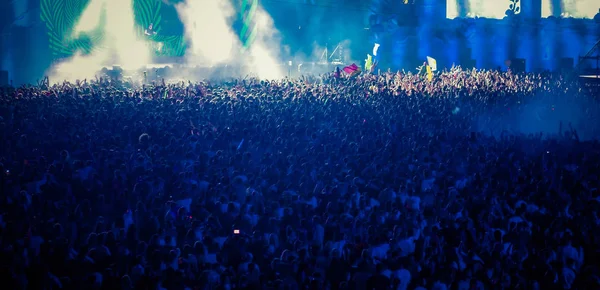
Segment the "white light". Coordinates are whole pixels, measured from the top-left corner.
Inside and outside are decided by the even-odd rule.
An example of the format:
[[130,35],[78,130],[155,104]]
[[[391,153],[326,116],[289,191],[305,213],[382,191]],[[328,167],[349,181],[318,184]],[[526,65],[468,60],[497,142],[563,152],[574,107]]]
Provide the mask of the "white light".
[[293,64],[292,60],[291,62],[290,60],[288,63],[289,66],[292,66]]
[[[186,56],[190,62],[202,61],[212,65],[226,63],[232,60],[234,48],[239,44],[235,34],[227,22],[229,18],[236,14],[232,5],[227,1],[201,1],[187,0],[185,1],[180,1],[175,7],[179,17],[184,25],[185,30],[184,32],[188,45]],[[211,41],[204,41],[207,39]]]

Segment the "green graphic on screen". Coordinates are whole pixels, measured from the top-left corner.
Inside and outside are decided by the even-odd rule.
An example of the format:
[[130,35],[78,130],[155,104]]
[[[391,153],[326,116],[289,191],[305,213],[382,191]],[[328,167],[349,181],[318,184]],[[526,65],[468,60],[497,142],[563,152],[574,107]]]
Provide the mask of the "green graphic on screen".
[[[58,58],[68,57],[77,52],[88,54],[94,51],[104,49],[101,45],[104,36],[101,28],[104,24],[104,17],[100,17],[100,27],[87,33],[81,34],[75,37],[72,36],[74,28],[82,14],[91,0],[41,0],[41,19],[45,23],[49,38],[50,48],[54,56]],[[183,56],[186,50],[185,43],[184,35],[166,35],[161,33],[161,26],[162,18],[161,13],[162,1],[158,0],[134,0],[133,8],[135,20],[137,25],[136,32],[141,36],[146,37],[150,40],[152,49],[157,56]],[[145,36],[144,31],[153,23],[153,29],[156,33],[155,35]]]
[[240,10],[240,17],[242,20],[242,28],[240,34],[240,38],[242,42],[244,49],[248,49],[252,44],[256,38],[257,28],[256,21],[255,23],[254,18],[258,5],[258,0],[242,0],[242,6]]

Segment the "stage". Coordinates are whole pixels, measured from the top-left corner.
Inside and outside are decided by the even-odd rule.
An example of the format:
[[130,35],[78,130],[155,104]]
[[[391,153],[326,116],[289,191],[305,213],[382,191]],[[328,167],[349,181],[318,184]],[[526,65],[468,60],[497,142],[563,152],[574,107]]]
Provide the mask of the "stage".
[[[195,65],[180,63],[151,63],[137,69],[126,69],[118,64],[104,66],[98,73],[99,76],[105,75],[111,77],[130,79],[143,79],[146,81],[156,81],[164,79],[169,81],[178,80],[192,80],[217,79],[244,78],[257,76],[255,68],[251,66],[227,65]],[[344,64],[334,62],[330,63],[308,62],[296,63],[292,62],[278,64],[274,69],[278,69],[283,75],[283,77],[299,77],[303,75],[319,75],[333,72],[337,67],[342,68]]]

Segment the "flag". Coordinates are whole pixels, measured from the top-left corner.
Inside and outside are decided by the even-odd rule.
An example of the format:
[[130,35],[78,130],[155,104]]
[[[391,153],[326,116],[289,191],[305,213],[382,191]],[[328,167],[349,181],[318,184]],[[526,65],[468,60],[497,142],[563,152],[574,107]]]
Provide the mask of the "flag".
[[434,58],[427,56],[427,62],[432,71],[437,71],[437,62]]
[[373,56],[377,56],[377,53],[380,46],[380,44],[376,43],[375,42],[373,49]]
[[367,59],[365,59],[365,70],[367,73],[370,72],[373,65],[373,60],[371,55],[369,54],[367,54]]
[[361,71],[361,69],[354,63],[351,64],[351,65],[344,67],[343,71],[350,75],[352,77],[358,75]]
[[428,64],[426,67],[427,77],[428,81],[430,81],[431,82],[433,78],[433,74],[432,69]]
[[351,74],[359,70],[360,70],[358,66],[354,63],[350,65],[343,68],[343,71],[347,73],[347,74]]

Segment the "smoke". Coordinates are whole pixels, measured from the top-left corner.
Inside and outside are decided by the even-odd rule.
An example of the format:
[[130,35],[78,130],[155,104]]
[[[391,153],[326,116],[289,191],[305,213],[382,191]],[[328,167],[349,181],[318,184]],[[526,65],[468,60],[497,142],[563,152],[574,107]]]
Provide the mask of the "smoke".
[[88,4],[75,26],[71,38],[74,39],[97,29],[102,30],[104,36],[99,43],[95,44],[99,48],[90,53],[85,55],[78,51],[71,57],[58,63],[50,68],[47,74],[51,81],[58,80],[74,81],[78,79],[91,78],[105,66],[119,65],[126,70],[137,70],[152,62],[149,48],[145,40],[136,32],[138,28],[135,23],[133,9],[133,0],[92,0]]
[[138,69],[147,64],[151,63],[152,60],[149,49],[146,43],[136,32],[136,26],[134,18],[133,5],[133,0],[105,0],[106,4],[107,20],[106,20],[104,45],[108,48],[109,51],[115,54],[116,63],[120,64],[125,69]]
[[99,52],[95,52],[89,55],[83,55],[78,51],[74,56],[53,66],[48,70],[47,75],[49,76],[49,80],[53,83],[58,83],[66,80],[72,82],[78,80],[89,79],[93,79],[100,70],[102,69],[104,61],[107,58],[106,53]]
[[[350,63],[354,61],[351,54],[351,45],[366,42],[365,39],[357,39],[357,32],[364,29],[362,21],[348,21],[348,19],[357,19],[363,17],[364,11],[360,11],[349,9],[342,3],[332,3],[325,5],[315,5],[308,3],[304,5],[294,5],[269,7],[277,24],[281,23],[280,29],[285,33],[284,37],[285,43],[289,48],[284,55],[284,60],[293,60],[295,66],[302,64],[301,74],[318,74],[332,69],[322,64],[326,62],[339,61],[345,63]],[[369,51],[365,50],[360,59]],[[319,62],[319,65],[312,65]],[[353,39],[352,44],[349,39]]]
[[285,62],[281,58],[280,53],[281,39],[278,31],[275,27],[272,19],[268,13],[261,7],[259,7],[256,12],[255,17],[258,29],[258,34],[250,50],[251,58],[253,62],[251,67],[255,67],[257,76],[260,78],[271,79],[283,78],[283,71],[280,64]]
[[280,65],[281,61],[279,49],[281,45],[279,33],[275,27],[271,18],[261,6],[256,9],[255,19],[258,33],[254,42],[248,51],[242,54],[242,44],[231,24],[237,13],[230,1],[216,0],[208,0],[202,1],[186,0],[175,5],[178,14],[185,27],[185,35],[188,46],[185,57],[187,64],[191,66],[198,65],[209,66],[226,65],[238,68],[245,73],[265,79],[275,79],[282,78],[283,74]]
[[234,32],[229,25],[229,21],[235,12],[230,2],[219,0],[200,1],[189,0],[175,5],[178,14],[185,27],[185,36],[187,41],[188,49],[185,56],[188,63],[193,63],[201,65],[215,65],[231,61],[234,48],[239,48],[240,44]]

